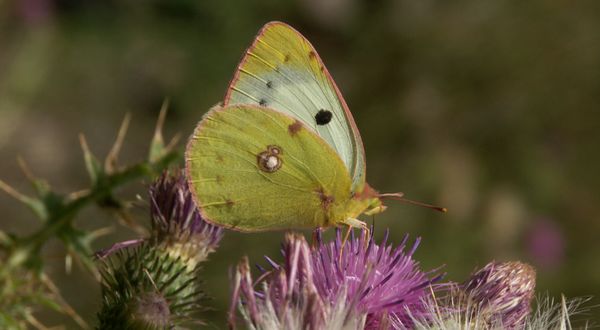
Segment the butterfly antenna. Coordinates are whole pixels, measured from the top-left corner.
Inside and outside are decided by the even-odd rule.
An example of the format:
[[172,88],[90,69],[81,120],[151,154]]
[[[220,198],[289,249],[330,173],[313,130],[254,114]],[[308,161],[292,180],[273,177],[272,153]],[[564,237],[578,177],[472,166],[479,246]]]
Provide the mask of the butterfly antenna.
[[383,194],[379,194],[378,198],[385,199],[391,199],[418,206],[419,206],[435,210],[443,213],[448,212],[446,208],[428,204],[421,202],[408,199],[404,198],[404,194],[402,193],[385,193]]

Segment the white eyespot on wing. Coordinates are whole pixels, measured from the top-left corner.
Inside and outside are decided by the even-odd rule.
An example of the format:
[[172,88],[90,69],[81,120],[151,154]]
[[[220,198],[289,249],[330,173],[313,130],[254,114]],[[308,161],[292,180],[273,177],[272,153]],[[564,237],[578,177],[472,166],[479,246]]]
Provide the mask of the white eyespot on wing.
[[272,155],[268,157],[266,161],[265,166],[266,167],[271,171],[278,166],[280,162],[278,157],[273,155]]
[[275,145],[269,145],[265,151],[260,152],[257,156],[257,164],[259,169],[264,172],[271,173],[276,171],[280,169],[282,165],[282,160],[280,157],[282,151],[280,147]]

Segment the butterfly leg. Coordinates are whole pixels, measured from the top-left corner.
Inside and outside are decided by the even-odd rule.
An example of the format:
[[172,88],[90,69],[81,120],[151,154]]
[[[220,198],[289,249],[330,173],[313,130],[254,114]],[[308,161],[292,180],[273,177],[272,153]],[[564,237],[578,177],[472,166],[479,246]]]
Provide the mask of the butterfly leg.
[[349,224],[347,224],[347,230],[341,245],[339,253],[338,264],[340,268],[341,271],[342,269],[342,259],[345,246],[346,243],[349,238],[351,232],[353,228],[353,226]]
[[370,230],[367,224],[364,222],[354,218],[348,218],[344,223],[350,227],[352,227],[359,228],[363,230],[365,234],[364,238],[367,243],[370,238]]
[[349,227],[345,235],[340,248],[339,259],[339,264],[341,268],[341,264],[344,248],[347,241],[353,228],[360,228],[365,235],[364,238],[367,243],[370,238],[370,231],[366,223],[357,219],[353,218],[349,218],[343,223]]

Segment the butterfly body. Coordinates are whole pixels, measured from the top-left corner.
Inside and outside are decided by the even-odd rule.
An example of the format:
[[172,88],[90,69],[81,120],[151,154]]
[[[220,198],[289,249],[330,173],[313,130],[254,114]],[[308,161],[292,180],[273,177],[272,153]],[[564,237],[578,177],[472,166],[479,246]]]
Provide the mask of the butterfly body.
[[186,151],[186,168],[190,187],[201,213],[207,221],[226,227],[243,231],[259,231],[290,228],[343,226],[364,227],[364,223],[356,219],[361,214],[373,214],[385,210],[378,193],[365,182],[365,156],[359,132],[340,92],[311,44],[299,33],[284,23],[272,22],[264,26],[243,58],[231,83],[222,105],[209,111],[198,125],[188,144]]

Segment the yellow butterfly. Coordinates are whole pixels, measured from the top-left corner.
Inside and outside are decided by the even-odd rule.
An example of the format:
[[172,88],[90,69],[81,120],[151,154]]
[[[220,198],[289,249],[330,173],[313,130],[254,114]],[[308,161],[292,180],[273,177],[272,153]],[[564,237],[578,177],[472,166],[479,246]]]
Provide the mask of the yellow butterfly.
[[319,56],[308,40],[290,26],[280,22],[270,22],[263,27],[243,58],[231,82],[222,105],[209,111],[198,125],[188,143],[185,156],[188,181],[200,211],[206,220],[215,224],[242,231],[259,231],[303,227],[324,227],[345,225],[366,228],[366,224],[357,219],[361,214],[371,215],[385,210],[381,198],[403,199],[401,193],[379,194],[365,182],[365,153],[359,132],[351,114],[339,90]]

